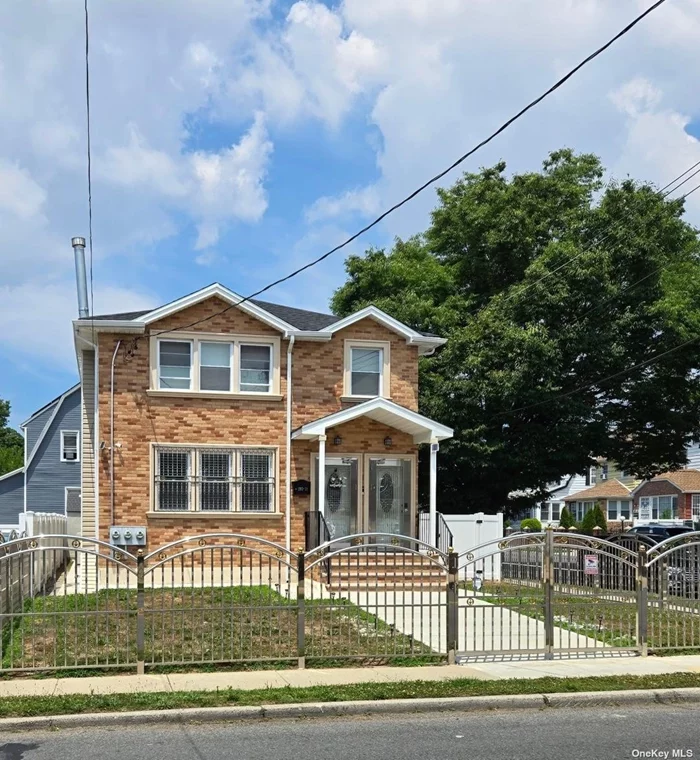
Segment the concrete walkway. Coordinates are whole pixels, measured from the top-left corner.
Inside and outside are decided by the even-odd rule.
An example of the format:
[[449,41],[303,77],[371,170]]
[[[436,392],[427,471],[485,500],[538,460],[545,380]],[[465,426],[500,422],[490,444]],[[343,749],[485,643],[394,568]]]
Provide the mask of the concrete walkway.
[[484,680],[521,678],[606,676],[611,675],[654,675],[684,672],[700,673],[700,655],[658,658],[611,655],[606,657],[567,659],[547,661],[541,659],[486,661],[463,666],[389,667],[202,673],[159,675],[128,675],[49,679],[19,679],[0,681],[0,698],[14,696],[190,691],[212,691],[230,689],[252,689],[369,683],[382,683],[413,680],[438,681],[466,678]]

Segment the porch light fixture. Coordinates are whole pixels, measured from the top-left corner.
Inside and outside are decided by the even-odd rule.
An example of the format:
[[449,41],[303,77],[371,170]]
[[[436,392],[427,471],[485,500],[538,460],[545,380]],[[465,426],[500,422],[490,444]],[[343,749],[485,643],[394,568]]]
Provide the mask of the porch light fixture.
[[393,444],[392,438],[390,436],[386,436],[388,437],[385,437],[384,442],[385,447],[390,448]]
[[342,444],[342,439],[340,436],[336,435],[333,440],[333,444],[336,446],[338,446]]

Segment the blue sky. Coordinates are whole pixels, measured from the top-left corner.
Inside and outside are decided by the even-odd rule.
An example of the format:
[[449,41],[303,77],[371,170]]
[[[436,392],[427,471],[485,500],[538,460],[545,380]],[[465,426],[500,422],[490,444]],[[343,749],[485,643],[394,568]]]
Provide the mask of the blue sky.
[[[629,21],[647,3],[640,0],[527,0],[507,5],[479,0],[346,0],[340,3],[239,0],[125,0],[91,4],[91,46],[95,312],[112,312],[156,305],[217,280],[245,295],[321,254],[459,155]],[[70,236],[87,233],[81,0],[7,0],[0,9],[0,242],[0,397],[11,400],[15,425],[76,379],[70,323],[76,311]],[[464,167],[468,171],[504,158],[513,170],[536,169],[549,151],[564,145],[600,154],[613,178],[630,174],[662,185],[700,158],[700,104],[693,74],[699,66],[700,0],[674,0]],[[266,294],[267,299],[308,308],[326,309],[334,288],[343,282],[344,253]],[[431,190],[346,251],[355,253],[424,230],[435,197]],[[699,192],[688,205],[689,219],[700,221]]]

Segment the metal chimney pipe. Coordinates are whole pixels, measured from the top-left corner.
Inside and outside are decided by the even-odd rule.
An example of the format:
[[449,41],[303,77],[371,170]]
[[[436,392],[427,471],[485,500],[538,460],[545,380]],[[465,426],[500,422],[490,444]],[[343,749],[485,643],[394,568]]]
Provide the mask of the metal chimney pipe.
[[79,316],[80,319],[85,319],[89,317],[89,313],[87,283],[85,257],[85,248],[86,242],[84,237],[73,237],[71,241],[74,253]]

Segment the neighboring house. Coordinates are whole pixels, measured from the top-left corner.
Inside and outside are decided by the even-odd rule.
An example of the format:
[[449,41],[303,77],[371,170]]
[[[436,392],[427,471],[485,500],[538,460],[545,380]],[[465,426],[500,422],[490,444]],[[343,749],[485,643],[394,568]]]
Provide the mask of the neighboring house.
[[679,519],[700,522],[700,470],[693,468],[664,473],[638,486],[634,492],[635,512],[641,520]]
[[296,549],[304,545],[304,512],[320,510],[334,538],[372,531],[415,536],[419,445],[431,444],[431,521],[436,520],[435,475],[439,442],[452,436],[452,430],[418,413],[418,361],[446,342],[442,338],[416,331],[371,305],[345,318],[258,301],[245,300],[220,284],[214,284],[154,310],[75,319],[74,333],[82,386],[82,535],[109,539],[111,526],[146,527],[149,548],[190,535],[220,531],[256,535]]
[[581,522],[588,511],[593,509],[596,504],[600,504],[610,527],[623,526],[632,521],[632,490],[618,479],[606,479],[596,482],[596,485],[564,498],[566,505],[576,522]]
[[75,385],[64,393],[39,409],[20,426],[24,435],[24,467],[0,477],[0,526],[17,526],[20,513],[28,511],[67,514],[71,527],[79,529],[81,468],[80,461],[80,385]]

